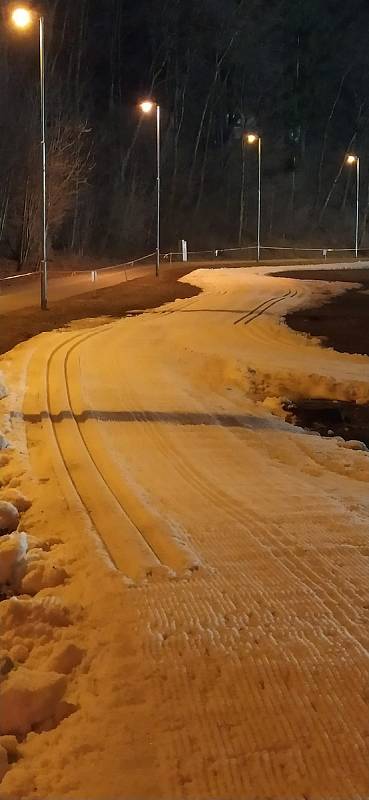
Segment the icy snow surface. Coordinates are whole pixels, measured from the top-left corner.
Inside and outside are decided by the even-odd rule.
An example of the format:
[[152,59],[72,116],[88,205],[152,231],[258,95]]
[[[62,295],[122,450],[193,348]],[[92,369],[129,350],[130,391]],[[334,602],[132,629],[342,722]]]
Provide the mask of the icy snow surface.
[[[369,401],[369,359],[321,348],[317,342],[287,329],[281,318],[288,310],[313,304],[343,289],[338,285],[267,277],[262,270],[200,270],[184,279],[203,288],[202,295],[102,327],[44,334],[10,353],[3,368],[10,398],[2,401],[4,412],[15,411],[9,436],[15,455],[0,468],[0,479],[34,501],[22,520],[28,535],[26,561],[28,576],[18,595],[0,603],[0,649],[18,662],[0,684],[1,733],[18,735],[17,757],[6,765],[6,746],[0,743],[1,800],[80,798],[84,800],[257,800],[369,800],[368,703],[369,454],[288,426],[281,417],[281,398],[319,397]],[[9,536],[4,545],[12,553],[2,567],[13,572],[17,549]]]

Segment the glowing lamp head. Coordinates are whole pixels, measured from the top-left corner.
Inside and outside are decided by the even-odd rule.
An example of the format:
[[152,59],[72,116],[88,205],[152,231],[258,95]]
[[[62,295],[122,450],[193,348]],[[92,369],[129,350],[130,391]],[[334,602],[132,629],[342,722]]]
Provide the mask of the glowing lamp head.
[[32,23],[32,13],[28,8],[24,7],[19,7],[14,9],[11,16],[12,21],[15,26],[20,29],[25,29],[29,27]]
[[247,136],[245,137],[248,144],[252,144],[256,143],[259,139],[259,136],[255,134],[251,133],[245,135]]
[[151,101],[145,101],[140,104],[141,111],[142,110],[144,113],[149,114],[153,109],[155,104]]
[[346,158],[346,162],[348,165],[352,165],[357,163],[358,159],[359,158],[355,155],[349,154]]

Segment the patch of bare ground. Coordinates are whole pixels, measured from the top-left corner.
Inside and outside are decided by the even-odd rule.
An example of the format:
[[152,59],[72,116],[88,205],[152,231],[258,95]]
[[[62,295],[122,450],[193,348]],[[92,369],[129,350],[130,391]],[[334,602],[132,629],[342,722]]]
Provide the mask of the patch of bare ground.
[[304,309],[287,315],[286,320],[289,327],[299,332],[304,332],[321,339],[324,345],[331,347],[340,352],[369,355],[369,269],[339,269],[333,270],[290,271],[277,274],[281,277],[292,278],[299,280],[337,281],[351,283],[359,283],[361,288],[349,289],[341,296],[332,298],[329,302],[314,308]]
[[35,308],[28,308],[9,314],[0,315],[0,354],[7,352],[20,343],[27,340],[40,333],[64,327],[75,320],[112,317],[118,318],[124,316],[132,310],[142,310],[157,307],[180,298],[187,298],[199,294],[199,289],[187,283],[180,283],[178,279],[192,270],[191,266],[186,268],[182,266],[165,272],[157,279],[154,274],[105,288],[50,303],[48,312]]
[[[321,339],[323,345],[331,347],[340,352],[369,355],[369,270],[365,269],[291,271],[280,273],[280,277],[285,277],[303,280],[334,281],[360,284],[360,288],[349,289],[341,295],[318,307],[300,310],[287,315],[286,320],[289,327],[299,332],[304,332]],[[341,436],[345,441],[358,440],[369,446],[369,406],[317,398],[319,399],[303,401],[290,409],[290,422],[329,436]]]

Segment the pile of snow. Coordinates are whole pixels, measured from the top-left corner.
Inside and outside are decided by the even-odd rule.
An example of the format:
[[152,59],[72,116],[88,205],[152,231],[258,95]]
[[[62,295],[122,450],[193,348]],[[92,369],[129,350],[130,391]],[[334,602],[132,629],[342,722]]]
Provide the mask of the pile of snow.
[[56,587],[64,583],[67,577],[67,573],[61,565],[56,563],[50,563],[50,560],[44,551],[36,547],[28,552],[26,557],[25,574],[22,580],[21,587],[23,593],[31,595],[35,595],[43,589],[52,588]]
[[282,397],[271,397],[267,396],[262,402],[262,406],[269,412],[275,416],[285,419],[286,413],[284,408],[284,404],[286,401],[286,399]]
[[29,540],[25,532],[16,532],[0,537],[0,592],[9,592],[33,596],[44,589],[53,588],[64,583],[68,576],[64,568],[58,563],[51,560],[48,551],[45,551],[37,540]]
[[[84,652],[71,641],[55,641],[59,630],[68,629],[71,623],[70,610],[54,597],[32,598],[13,598],[0,602],[0,782],[18,755],[18,741],[22,741],[32,731],[36,733],[52,729],[77,709],[74,705],[66,701],[64,696],[68,687],[68,675],[81,663]],[[24,551],[9,544],[12,537],[7,537],[7,545],[12,555],[8,562],[8,578],[13,577]],[[38,645],[48,656],[37,660],[35,669],[25,664]]]
[[48,726],[54,722],[56,709],[65,692],[66,686],[66,679],[64,675],[52,672],[33,671],[23,666],[16,669],[12,669],[0,685],[0,735],[12,734],[23,739],[37,725]]
[[350,440],[346,441],[340,438],[338,442],[339,446],[343,448],[351,450],[356,451],[368,452],[368,447],[363,442],[356,440]]
[[20,583],[22,575],[25,571],[25,557],[27,549],[27,538],[25,533],[13,533],[9,535],[1,537],[0,542],[0,590],[6,587],[16,587]]
[[19,490],[15,488],[8,487],[0,492],[0,501],[5,501],[12,504],[17,509],[20,514],[26,511],[30,508],[32,504],[30,500],[23,495]]
[[[25,665],[28,660],[36,638],[52,642],[56,629],[69,626],[69,611],[53,598],[33,599],[40,591],[62,585],[67,577],[66,570],[51,556],[53,541],[45,543],[19,529],[21,515],[31,507],[31,501],[16,488],[8,486],[0,490],[0,782],[18,755],[18,739],[23,739],[30,731],[47,730],[53,727],[73,710],[63,699],[67,683],[67,676],[82,659],[84,653],[72,643],[58,643],[58,647],[51,653],[46,669],[31,669]],[[0,465],[5,467],[8,462],[6,458]]]
[[[0,783],[11,766],[20,758],[19,745],[31,731],[35,733],[52,729],[76,708],[65,700],[69,674],[82,662],[84,651],[68,639],[64,641],[60,633],[68,630],[71,623],[70,609],[56,598],[46,593],[65,582],[68,576],[63,566],[54,556],[54,548],[59,542],[51,537],[46,542],[22,530],[23,516],[33,504],[19,489],[21,473],[16,465],[17,453],[0,432]],[[2,428],[8,434],[13,429],[9,419],[7,426],[3,416]],[[0,400],[7,394],[0,375]]]
[[16,530],[18,526],[19,522],[19,513],[17,508],[11,503],[4,501],[0,501],[0,535],[3,533],[8,533]]
[[14,597],[0,603],[0,629],[2,634],[6,635],[8,640],[12,638],[11,633],[16,630],[17,638],[29,639],[30,635],[33,639],[45,637],[50,639],[54,630],[58,628],[64,628],[70,626],[71,618],[69,608],[55,597],[47,596],[40,599],[36,598],[32,600]]

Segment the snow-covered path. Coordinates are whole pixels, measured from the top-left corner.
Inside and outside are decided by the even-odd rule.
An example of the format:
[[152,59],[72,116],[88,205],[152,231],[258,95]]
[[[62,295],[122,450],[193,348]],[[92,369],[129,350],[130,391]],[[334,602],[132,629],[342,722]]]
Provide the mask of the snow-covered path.
[[[47,334],[16,350],[8,372],[28,368],[23,410],[14,416],[14,431],[20,435],[25,421],[30,461],[38,486],[31,521],[41,531],[54,523],[72,579],[59,595],[76,605],[74,629],[88,654],[70,684],[71,701],[80,708],[54,730],[32,737],[24,746],[24,759],[4,778],[5,798],[91,798],[111,800],[192,798],[350,800],[369,797],[368,734],[368,656],[369,456],[342,448],[336,440],[325,440],[289,426],[267,410],[277,405],[275,398],[305,395],[369,399],[369,359],[330,352],[279,324],[280,314],[332,292],[332,286],[265,277],[240,270],[201,271],[186,278],[205,289],[200,296],[104,327]],[[47,522],[36,513],[42,506]]]

